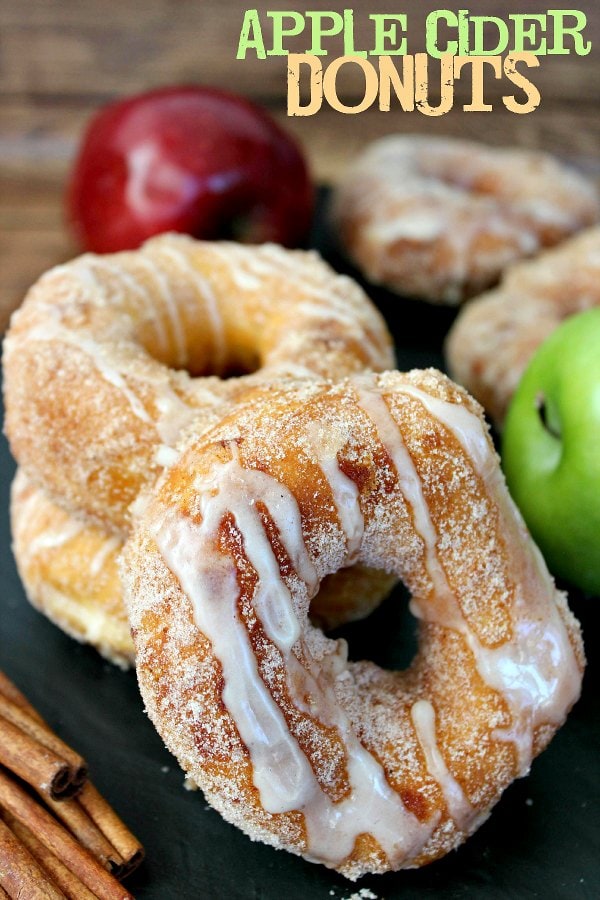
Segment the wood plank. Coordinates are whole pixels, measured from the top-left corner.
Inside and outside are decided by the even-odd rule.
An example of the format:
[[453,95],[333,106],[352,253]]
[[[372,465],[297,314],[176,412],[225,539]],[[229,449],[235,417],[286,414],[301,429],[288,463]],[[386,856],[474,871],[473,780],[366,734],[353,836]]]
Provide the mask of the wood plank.
[[[106,0],[64,0],[60,3],[37,0],[5,0],[0,7],[0,30],[2,37],[2,62],[0,68],[0,93],[5,95],[108,96],[130,93],[161,84],[192,81],[218,84],[236,90],[242,83],[247,94],[261,98],[282,98],[285,91],[286,60],[281,57],[235,59],[240,30],[247,4],[244,0],[198,0],[170,3],[165,0],[145,0],[144,5],[126,0],[117,4]],[[575,97],[592,101],[597,97],[600,61],[594,53],[587,57],[559,56],[543,58],[534,78],[545,96],[556,98]],[[427,13],[440,6],[435,0],[405,0],[400,9],[408,15],[409,53],[420,52],[424,47],[424,24]],[[372,3],[359,0],[350,5],[355,11],[356,47],[370,48],[373,44]],[[596,45],[600,42],[600,16],[592,0],[577,5],[589,15],[586,37]],[[350,69],[339,85],[341,96],[356,96],[362,88],[362,78]],[[495,15],[503,19],[516,10],[511,0],[497,0],[492,8]],[[254,4],[263,17],[265,42],[270,42],[271,30],[264,12],[274,5],[265,0]],[[289,40],[289,47],[296,52],[304,52],[310,44],[305,33]],[[324,44],[332,58],[343,53],[341,38],[330,39]],[[548,7],[546,0],[528,0],[527,13],[545,13]],[[331,8],[330,0],[313,0],[308,8],[323,11]],[[298,9],[298,4],[286,0],[275,5],[278,10]],[[494,95],[503,89],[502,84],[490,82],[489,90]],[[469,88],[464,81],[458,87],[463,96]]]
[[[579,164],[593,166],[600,149],[600,118],[594,109],[584,104],[546,103],[531,115],[517,116],[499,107],[492,113],[464,113],[459,108],[440,118],[432,118],[415,113],[404,113],[396,108],[385,114],[373,109],[357,116],[345,115],[326,107],[311,117],[288,117],[282,107],[272,107],[270,111],[281,125],[296,136],[310,159],[317,178],[323,180],[334,177],[343,163],[369,141],[385,134],[396,132],[417,132],[432,135],[456,135],[500,145],[516,145],[543,149],[566,158],[575,157]],[[0,137],[0,172],[26,178],[39,170],[45,179],[61,180],[65,175],[83,130],[93,111],[88,105],[76,104],[31,105],[26,101],[13,101],[2,106],[2,133]]]
[[[331,181],[368,140],[396,131],[414,131],[432,135],[460,135],[499,144],[539,147],[571,159],[595,178],[599,174],[600,122],[596,107],[600,69],[599,55],[543,58],[533,80],[542,88],[542,105],[533,115],[517,116],[495,107],[493,114],[463,114],[458,106],[451,114],[436,119],[395,109],[387,114],[372,110],[357,117],[337,113],[326,107],[313,117],[287,118],[285,111],[285,58],[235,60],[245,0],[145,0],[144,5],[130,0],[65,0],[49,3],[45,0],[2,0],[0,14],[0,329],[28,286],[45,268],[75,253],[63,225],[62,198],[65,180],[82,131],[91,113],[110,98],[161,84],[192,81],[212,83],[242,92],[266,104],[285,128],[294,133],[306,151],[317,181]],[[440,6],[437,0],[405,0],[401,5],[385,4],[386,10],[407,12],[410,25],[409,52],[423,49],[423,23],[427,12]],[[371,31],[368,15],[375,9],[370,0],[353,2],[357,27],[356,46],[369,46]],[[587,38],[600,43],[600,14],[591,0],[577,4],[589,15]],[[348,102],[360,95],[361,78],[347,78],[340,83],[340,93]],[[512,0],[496,0],[494,14],[503,17],[516,10]],[[546,12],[545,0],[528,0],[528,13]],[[330,0],[314,0],[305,8],[330,10]],[[298,9],[294,0],[280,0],[274,7],[281,10]],[[293,50],[306,50],[306,38],[300,35],[291,42]],[[507,85],[490,83],[490,96],[496,97]],[[339,39],[331,44],[331,58],[343,52]],[[265,1],[253,4],[262,14],[274,5]],[[467,96],[469,84],[459,84],[458,97]]]
[[[4,329],[9,313],[20,301],[29,285],[47,268],[74,255],[77,251],[65,231],[62,208],[62,195],[71,157],[75,150],[78,132],[87,114],[87,110],[51,108],[35,118],[39,125],[31,131],[24,124],[32,120],[31,109],[12,107],[12,139],[0,147],[0,331]],[[412,130],[417,123],[420,132],[432,135],[453,135],[486,140],[491,143],[544,148],[574,162],[591,176],[600,179],[600,162],[597,152],[600,142],[600,120],[574,107],[558,107],[520,118],[504,111],[491,115],[454,112],[440,120],[406,114],[370,112],[360,115],[360,127],[355,117],[324,110],[315,117],[289,119],[282,110],[275,117],[298,138],[307,153],[316,180],[333,182],[344,166],[367,141],[391,132]]]

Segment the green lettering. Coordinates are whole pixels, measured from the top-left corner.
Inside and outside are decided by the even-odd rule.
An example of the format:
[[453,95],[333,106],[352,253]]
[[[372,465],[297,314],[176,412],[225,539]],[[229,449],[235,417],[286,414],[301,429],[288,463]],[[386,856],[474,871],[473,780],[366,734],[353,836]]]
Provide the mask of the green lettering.
[[[406,55],[407,51],[407,41],[405,36],[398,44],[397,42],[398,22],[402,31],[406,32],[407,26],[407,14],[372,14],[368,17],[374,21],[375,29],[375,44],[372,54],[377,56]],[[390,40],[390,45],[386,50],[386,39]],[[390,23],[389,27],[385,27],[389,21]]]
[[[507,25],[502,19],[492,16],[475,16],[471,19],[473,27],[473,44],[470,50],[471,54],[479,56],[497,55],[503,53],[507,46],[509,41],[509,30]],[[486,47],[484,31],[486,25],[491,26],[497,29],[498,35],[497,44],[493,47]]]
[[448,41],[443,49],[439,47],[438,23],[442,20],[445,21],[446,25],[451,28],[458,28],[459,22],[457,15],[451,10],[440,9],[432,12],[427,15],[425,28],[426,32],[426,48],[427,52],[431,57],[441,59],[443,55],[449,54],[453,55],[458,52],[458,45],[457,41]]
[[546,55],[547,42],[545,38],[541,39],[536,46],[536,41],[538,38],[537,30],[539,26],[541,32],[545,31],[546,25],[546,15],[542,14],[529,14],[525,15],[521,14],[511,14],[508,18],[514,22],[514,35],[513,52],[518,53],[525,52],[529,52],[542,55]]
[[458,55],[469,55],[470,51],[469,26],[469,11],[465,9],[460,9],[458,12]]
[[[340,13],[333,11],[307,11],[306,16],[312,20],[312,46],[307,52],[312,55],[320,56],[327,55],[327,51],[322,48],[322,38],[334,36],[341,33],[344,28],[344,18]],[[324,28],[322,23],[325,19],[329,19],[332,23],[329,29]]]
[[353,56],[365,57],[368,55],[366,51],[362,50],[356,50],[354,46],[354,14],[352,9],[344,9],[343,13],[344,23],[344,55]]
[[[564,39],[566,35],[570,35],[573,40],[573,48],[576,54],[581,56],[590,54],[591,48],[591,41],[584,41],[582,33],[587,24],[587,18],[585,14],[578,10],[548,10],[548,15],[554,19],[554,33],[553,46],[548,52],[549,54],[562,55],[571,53],[570,49],[566,48],[564,44]],[[573,17],[575,20],[575,25],[571,27],[567,27],[564,22],[566,17]]]
[[[272,50],[267,51],[269,56],[285,56],[289,52],[283,48],[283,39],[286,37],[292,37],[301,34],[305,26],[304,18],[300,13],[293,11],[288,12],[278,11],[269,11],[266,16],[273,20],[273,45]],[[288,28],[283,28],[283,23],[285,19],[291,19],[293,24]]]
[[249,9],[245,13],[240,35],[236,59],[245,59],[248,50],[254,50],[258,59],[266,59],[266,54],[262,34],[259,16],[257,9]]

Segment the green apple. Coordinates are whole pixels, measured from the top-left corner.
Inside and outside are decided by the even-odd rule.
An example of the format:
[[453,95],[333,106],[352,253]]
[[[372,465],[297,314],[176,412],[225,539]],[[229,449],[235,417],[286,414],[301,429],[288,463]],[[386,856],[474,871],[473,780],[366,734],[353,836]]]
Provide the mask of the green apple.
[[569,317],[538,349],[523,376],[509,409],[503,437],[502,462],[510,491],[552,571],[587,592],[600,596],[600,307]]

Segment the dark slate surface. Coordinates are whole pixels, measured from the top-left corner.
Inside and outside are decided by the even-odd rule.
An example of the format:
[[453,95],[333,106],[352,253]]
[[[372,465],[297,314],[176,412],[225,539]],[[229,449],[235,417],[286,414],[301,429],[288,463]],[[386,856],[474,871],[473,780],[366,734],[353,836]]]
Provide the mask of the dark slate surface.
[[[547,751],[534,762],[530,776],[511,785],[485,825],[461,849],[425,869],[362,879],[357,886],[319,866],[250,841],[206,806],[201,794],[182,790],[182,775],[144,714],[133,673],[123,673],[102,661],[94,652],[70,640],[27,605],[12,559],[7,514],[9,485],[15,468],[3,439],[0,448],[0,667],[17,682],[57,731],[88,758],[95,782],[143,841],[148,853],[147,861],[128,886],[140,900],[190,900],[198,898],[285,900],[342,900],[365,887],[384,900],[483,898],[543,898],[600,898],[600,835],[598,653],[598,603],[572,593],[572,604],[583,625],[589,662],[582,698]],[[449,311],[395,298],[380,291],[372,293],[387,317],[397,342],[399,367],[441,365],[441,343],[453,316]],[[414,648],[412,621],[406,607],[406,599],[400,590],[367,622],[342,630],[350,643],[352,658],[369,657],[383,665],[401,667],[407,663]],[[340,266],[320,219],[312,241]]]

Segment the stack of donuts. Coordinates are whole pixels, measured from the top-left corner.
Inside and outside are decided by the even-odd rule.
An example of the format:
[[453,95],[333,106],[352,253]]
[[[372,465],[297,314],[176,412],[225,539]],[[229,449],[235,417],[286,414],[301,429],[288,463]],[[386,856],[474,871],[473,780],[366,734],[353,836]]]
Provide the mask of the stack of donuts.
[[[12,489],[12,522],[16,561],[30,600],[65,630],[120,664],[135,663],[145,708],[183,769],[224,817],[254,838],[335,869],[349,877],[427,864],[458,845],[484,821],[503,791],[547,744],[578,697],[584,662],[580,632],[507,492],[480,405],[438,370],[395,372],[391,341],[382,318],[353,280],[336,274],[314,253],[199,241],[167,234],[133,252],[84,256],[43,275],[14,316],[4,347],[6,429],[19,469]],[[386,671],[369,661],[349,662],[346,643],[322,630],[368,613],[400,578],[407,585],[420,630],[417,655],[406,672]]]
[[[253,386],[300,375],[341,377],[363,370],[393,367],[391,340],[382,319],[356,284],[336,274],[313,253],[291,252],[270,244],[256,250],[232,244],[199,243],[180,235],[168,235],[148,242],[139,252],[100,256],[90,254],[45,273],[14,317],[4,345],[6,428],[19,468],[13,485],[11,506],[15,556],[29,599],[70,634],[97,647],[102,654],[121,665],[131,664],[135,655],[117,573],[117,559],[132,525],[132,503],[173,457],[179,437],[193,424],[194,435],[221,419],[228,407]],[[339,578],[328,609],[326,588],[314,614],[330,625],[354,616],[392,586],[388,575],[358,571],[361,597],[357,598],[347,575]],[[253,374],[223,378],[242,370]]]

